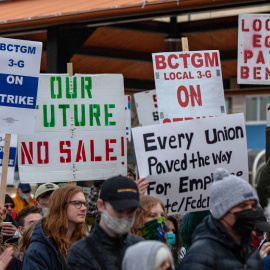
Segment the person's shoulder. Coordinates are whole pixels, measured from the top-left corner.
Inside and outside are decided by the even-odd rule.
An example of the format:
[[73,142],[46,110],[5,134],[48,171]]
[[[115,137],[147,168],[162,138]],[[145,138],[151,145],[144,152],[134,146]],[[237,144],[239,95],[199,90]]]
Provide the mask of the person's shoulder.
[[73,252],[79,253],[83,250],[85,250],[85,249],[88,245],[88,241],[90,237],[91,239],[91,235],[89,235],[84,238],[77,241],[71,246],[70,251],[70,252],[75,253]]
[[131,245],[141,241],[144,241],[145,239],[136,235],[132,234],[129,233],[127,236],[127,240],[126,238],[127,243]]

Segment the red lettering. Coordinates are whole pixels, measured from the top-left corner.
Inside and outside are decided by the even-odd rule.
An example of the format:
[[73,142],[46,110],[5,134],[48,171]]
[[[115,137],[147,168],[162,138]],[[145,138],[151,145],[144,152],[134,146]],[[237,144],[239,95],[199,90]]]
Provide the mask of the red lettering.
[[265,41],[265,47],[270,48],[270,36],[266,36]]
[[194,108],[195,106],[195,99],[197,102],[198,106],[202,106],[202,101],[201,96],[200,85],[197,85],[197,93],[195,89],[191,84],[190,86],[190,90],[191,104]]
[[60,163],[70,163],[71,161],[71,149],[64,149],[64,146],[71,147],[71,142],[69,141],[60,141],[60,152],[61,154],[65,154],[67,155],[66,159],[62,156],[60,156]]
[[124,137],[121,137],[121,156],[124,156],[125,153],[124,148]]
[[212,52],[212,59],[209,52],[205,53],[205,66],[208,67],[209,67],[209,63],[211,67],[215,66],[213,65],[218,66],[218,56],[217,52]]
[[[202,56],[200,53],[194,53],[191,58],[191,62],[194,67],[198,68],[203,66],[203,59],[200,59]],[[197,57],[201,57],[198,59],[197,58],[197,62],[195,58]]]
[[[48,142],[44,141],[46,142],[37,142],[37,163],[40,164],[48,164],[49,162],[49,147]],[[41,149],[42,145],[45,149],[45,158],[46,159],[42,160],[41,155]]]
[[261,40],[260,40],[262,36],[263,35],[253,35],[253,47],[256,48],[261,47]]
[[90,147],[91,161],[102,161],[102,156],[95,156],[94,145],[94,140],[90,140]]
[[176,75],[177,79],[182,79],[181,74],[181,72],[177,72]]
[[[187,90],[185,86],[179,86],[177,92],[177,98],[179,103],[181,107],[187,107],[187,106],[189,102],[189,95]],[[182,90],[184,93],[185,100],[183,103],[181,95]]]
[[154,107],[157,108],[158,106],[156,102],[157,102],[157,100],[156,95],[153,95]]
[[253,52],[250,50],[244,50],[244,63],[247,63],[247,60],[252,58],[253,56]]
[[28,164],[33,164],[33,142],[29,142],[29,151],[28,149],[25,142],[21,142],[21,164],[24,165],[25,163],[25,156],[28,162]]
[[265,73],[266,71],[265,76],[266,81],[268,78],[269,80],[270,74],[270,70],[266,67]]
[[244,20],[242,20],[242,31],[245,32],[249,32],[249,29],[248,29],[244,27]]
[[240,71],[241,69],[241,76],[240,74],[241,78],[242,79],[248,79],[249,77],[249,67],[243,66],[242,65]]
[[165,56],[163,55],[155,55],[156,69],[165,69],[167,66],[165,62]]
[[261,69],[261,67],[254,67],[253,69],[254,79],[260,80],[261,78],[262,77],[256,75],[260,75]]
[[173,122],[176,122],[183,121],[183,118],[173,118]]
[[262,27],[262,25],[261,20],[257,19],[256,18],[253,22],[253,30],[256,31],[260,31]]
[[263,52],[261,51],[259,51],[257,59],[256,64],[263,63],[261,64],[265,64],[264,55],[263,57]]
[[166,75],[168,74],[164,73],[164,78],[165,80],[169,80],[169,77],[168,79]]
[[188,53],[184,54],[179,54],[179,58],[182,58],[183,60],[183,67],[186,68],[188,67],[187,60],[188,57],[190,57],[190,54]]
[[175,73],[171,72],[169,75],[170,79],[173,80],[175,79]]
[[265,27],[267,31],[270,31],[270,23],[269,25],[270,19],[267,19],[265,23]]
[[86,161],[85,149],[84,144],[82,140],[79,140],[78,148],[76,158],[76,162],[79,162],[82,158],[83,162],[87,162]]
[[112,148],[110,148],[110,143],[116,143],[116,139],[108,139],[104,140],[106,141],[106,161],[113,161],[117,160],[117,157],[116,156],[112,157],[110,157],[110,153],[113,153],[114,151],[114,149]]
[[168,65],[171,69],[175,69],[179,67],[179,64],[177,63],[173,65],[172,62],[172,57],[174,59],[178,59],[177,56],[178,55],[172,54],[170,56],[169,54],[168,61]]

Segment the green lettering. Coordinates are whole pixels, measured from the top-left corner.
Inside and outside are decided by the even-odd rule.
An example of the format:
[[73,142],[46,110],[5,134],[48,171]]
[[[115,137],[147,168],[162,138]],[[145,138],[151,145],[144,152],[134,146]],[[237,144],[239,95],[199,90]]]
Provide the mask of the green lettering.
[[[100,119],[99,121],[100,113],[100,105],[98,104],[89,104],[89,122],[90,126],[94,126],[93,121],[94,123],[93,118],[95,118],[97,126],[101,126]],[[94,109],[96,110],[94,113]]]
[[[85,98],[85,91],[87,92],[88,96],[88,98],[92,98],[91,90],[92,88],[92,78],[90,77],[81,77],[81,97],[84,98]],[[86,82],[88,83],[85,83]]]
[[[50,80],[51,96],[52,100],[53,99],[57,98],[58,99],[62,98],[62,84],[61,77],[51,77]],[[55,87],[55,83],[53,82],[57,81],[58,83],[58,91],[57,95],[56,97],[54,89]]]
[[109,122],[109,118],[113,116],[112,113],[109,113],[108,108],[115,108],[115,104],[106,104],[104,105],[105,117],[105,126],[115,126],[116,124],[116,122]]
[[54,105],[50,105],[51,109],[51,121],[49,124],[47,117],[47,105],[43,105],[43,121],[44,127],[54,127],[55,125],[55,112]]
[[85,126],[85,105],[83,104],[81,104],[81,120],[79,123],[78,116],[78,105],[74,105],[74,114],[75,122],[75,126]]
[[58,105],[59,109],[62,109],[63,111],[63,126],[67,126],[67,120],[66,113],[66,109],[70,108],[70,105],[68,104],[60,104]]
[[71,95],[70,90],[69,77],[66,77],[66,95],[67,99],[76,99],[77,97],[77,77],[73,77],[73,92]]

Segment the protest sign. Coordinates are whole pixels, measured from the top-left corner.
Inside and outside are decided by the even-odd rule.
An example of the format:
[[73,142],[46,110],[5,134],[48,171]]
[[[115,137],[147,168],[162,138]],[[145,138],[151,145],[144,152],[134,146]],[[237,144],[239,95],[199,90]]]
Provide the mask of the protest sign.
[[156,125],[143,127],[133,128],[132,132],[140,178],[145,177],[149,181],[148,194],[155,196],[162,200],[168,213],[171,214],[204,210],[209,209],[209,191],[213,178],[212,172],[218,167],[222,167],[248,181],[247,143],[246,139],[245,122],[243,114],[232,114],[206,119],[202,119],[190,121],[171,123],[167,125]]
[[[17,146],[17,135],[11,135],[10,149],[9,156],[8,166],[7,177],[7,184],[13,184],[14,178],[14,173],[16,156]],[[0,134],[0,177],[1,175],[3,159],[4,147],[5,138],[5,134]]]
[[263,84],[270,85],[270,57],[269,53],[270,45],[270,14],[239,14],[238,23],[238,65],[237,80],[238,84]]
[[157,94],[158,107],[160,123],[174,122],[179,121],[203,118],[210,116],[215,116],[225,114],[225,103],[219,51],[212,50],[210,51],[176,52],[158,53],[152,54],[153,60],[155,81]]
[[34,182],[38,183],[50,181],[75,181],[105,179],[113,175],[126,174],[126,123],[124,105],[123,75],[84,75],[78,74],[73,77],[62,75],[52,74],[40,76],[39,89],[36,117],[35,136],[18,136],[18,142],[20,179],[24,182]]
[[37,42],[4,38],[0,38],[0,116],[0,132],[8,134],[33,134],[34,130],[35,112],[40,64],[42,49],[42,42]]
[[131,96],[129,95],[125,95],[125,104],[126,120],[126,136],[127,142],[131,142]]
[[151,91],[147,91],[134,94],[134,96],[136,107],[139,123],[140,126],[144,126],[158,124],[159,122],[158,107],[156,94],[156,90],[149,90]]
[[266,106],[266,114],[267,126],[270,126],[270,104],[269,102]]

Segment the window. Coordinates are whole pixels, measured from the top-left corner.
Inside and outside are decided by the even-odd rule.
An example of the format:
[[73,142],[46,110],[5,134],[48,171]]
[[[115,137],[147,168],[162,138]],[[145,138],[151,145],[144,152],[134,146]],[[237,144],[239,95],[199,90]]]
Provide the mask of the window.
[[260,96],[246,96],[245,99],[245,110],[246,122],[254,122],[259,123],[257,122],[264,123],[266,122],[266,107],[269,102],[270,104],[270,96],[268,95],[264,95]]

